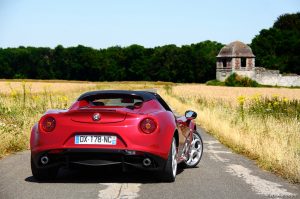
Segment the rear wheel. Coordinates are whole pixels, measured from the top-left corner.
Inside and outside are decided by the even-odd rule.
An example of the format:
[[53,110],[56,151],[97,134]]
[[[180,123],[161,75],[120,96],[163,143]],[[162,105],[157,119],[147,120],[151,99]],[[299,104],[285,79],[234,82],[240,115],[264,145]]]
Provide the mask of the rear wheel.
[[196,131],[194,131],[193,134],[193,139],[190,145],[189,150],[187,156],[187,161],[186,159],[184,163],[187,168],[192,168],[197,166],[200,161],[202,157],[203,151],[203,142],[200,134]]
[[57,174],[59,168],[58,167],[46,168],[37,168],[32,158],[31,159],[31,168],[33,177],[38,180],[42,181],[47,180],[51,180],[55,178]]
[[174,182],[176,177],[177,171],[177,156],[176,141],[174,137],[173,138],[172,143],[171,145],[169,154],[168,159],[163,172],[162,176],[162,180],[166,182]]

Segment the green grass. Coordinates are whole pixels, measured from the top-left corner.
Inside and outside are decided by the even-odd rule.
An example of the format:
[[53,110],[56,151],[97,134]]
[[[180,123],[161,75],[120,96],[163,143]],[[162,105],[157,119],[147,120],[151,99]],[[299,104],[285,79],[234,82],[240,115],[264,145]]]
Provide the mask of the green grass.
[[206,85],[213,86],[225,86],[225,82],[223,82],[216,80],[210,80],[206,82]]

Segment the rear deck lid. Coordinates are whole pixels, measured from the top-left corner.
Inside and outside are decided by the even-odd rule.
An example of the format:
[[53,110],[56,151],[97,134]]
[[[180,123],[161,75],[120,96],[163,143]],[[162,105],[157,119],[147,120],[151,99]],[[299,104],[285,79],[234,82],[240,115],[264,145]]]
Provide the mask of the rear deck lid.
[[83,123],[114,123],[123,121],[126,117],[126,112],[114,110],[106,110],[96,109],[93,109],[89,110],[85,110],[71,111],[73,112],[69,113],[72,121]]

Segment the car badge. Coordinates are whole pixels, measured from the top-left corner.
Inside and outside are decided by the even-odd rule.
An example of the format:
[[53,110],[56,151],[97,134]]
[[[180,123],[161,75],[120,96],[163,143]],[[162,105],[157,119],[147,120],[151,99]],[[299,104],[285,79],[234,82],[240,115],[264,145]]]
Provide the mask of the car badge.
[[95,121],[99,121],[101,117],[102,116],[98,113],[94,113],[93,116],[93,120]]

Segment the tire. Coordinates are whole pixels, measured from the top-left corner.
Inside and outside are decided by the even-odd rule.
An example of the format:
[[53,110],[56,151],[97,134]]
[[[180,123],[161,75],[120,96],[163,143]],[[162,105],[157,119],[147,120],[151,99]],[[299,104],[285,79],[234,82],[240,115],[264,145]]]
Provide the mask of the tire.
[[37,180],[39,181],[54,180],[57,175],[59,167],[45,168],[37,168],[32,158],[31,159],[31,168],[33,177]]
[[161,180],[165,182],[174,182],[176,177],[177,171],[177,156],[176,141],[174,136],[172,142],[170,149],[167,162],[166,163],[165,167],[161,176]]
[[199,163],[202,157],[203,153],[203,143],[200,133],[196,131],[194,131],[193,134],[193,139],[191,144],[189,148],[189,152],[188,155],[187,160],[184,161],[184,163],[186,168],[192,168],[196,167]]

